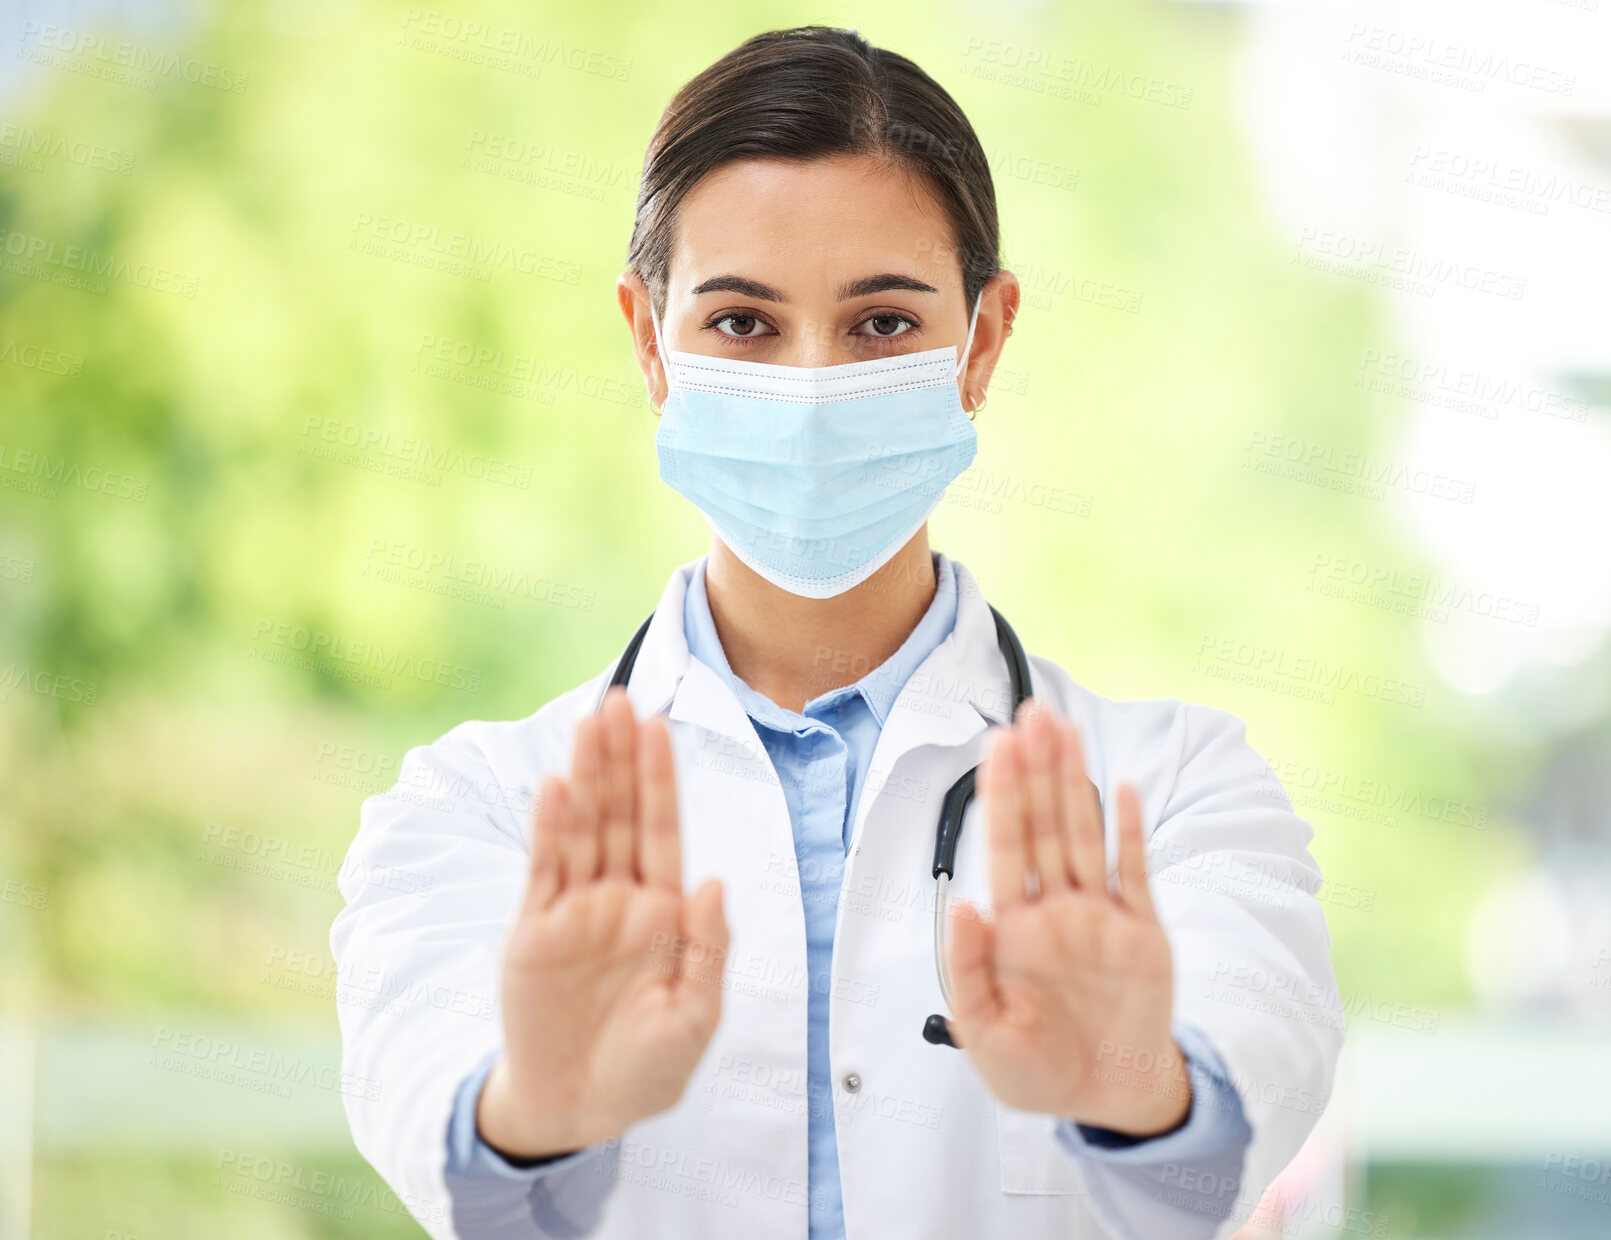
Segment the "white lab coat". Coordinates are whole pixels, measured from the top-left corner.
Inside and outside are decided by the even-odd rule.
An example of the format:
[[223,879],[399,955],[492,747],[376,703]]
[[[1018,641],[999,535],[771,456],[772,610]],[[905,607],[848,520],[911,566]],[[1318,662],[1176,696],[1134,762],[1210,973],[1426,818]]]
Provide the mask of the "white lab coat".
[[[922,1041],[924,1017],[944,1010],[932,958],[932,858],[940,800],[956,778],[979,761],[988,725],[1007,722],[1011,688],[988,608],[973,577],[959,562],[957,625],[904,686],[877,740],[846,859],[833,954],[830,1051],[844,1214],[848,1240],[1097,1237],[1110,1235],[1084,1195],[1079,1165],[1054,1141],[1055,1118],[1000,1105],[962,1052]],[[345,1073],[358,1085],[342,1094],[357,1147],[434,1237],[457,1237],[444,1185],[445,1139],[457,1087],[503,1036],[496,1008],[501,942],[526,884],[530,798],[544,773],[568,773],[573,727],[595,707],[615,662],[521,721],[464,723],[405,755],[395,789],[368,798],[339,885],[347,903],[330,936],[345,996],[338,1004]],[[595,1236],[636,1240],[654,1236],[807,1240],[807,953],[792,829],[780,783],[744,709],[714,671],[690,657],[683,630],[684,595],[695,562],[678,567],[665,587],[628,685],[637,716],[669,710],[676,763],[685,887],[721,877],[731,935],[722,1019],[679,1103],[624,1133],[612,1192]],[[1312,835],[1230,714],[1173,700],[1113,702],[1084,689],[1057,663],[1031,655],[1032,691],[1080,725],[1090,775],[1108,807],[1121,780],[1140,790],[1155,899],[1174,952],[1176,1020],[1201,1030],[1229,1067],[1253,1133],[1239,1196],[1254,1200],[1298,1150],[1327,1099],[1342,1035],[1337,1022],[1271,1012],[1258,994],[1219,985],[1245,965],[1297,993],[1335,992],[1316,866],[1305,847]],[[965,819],[953,896],[988,903],[988,866],[982,802]]]

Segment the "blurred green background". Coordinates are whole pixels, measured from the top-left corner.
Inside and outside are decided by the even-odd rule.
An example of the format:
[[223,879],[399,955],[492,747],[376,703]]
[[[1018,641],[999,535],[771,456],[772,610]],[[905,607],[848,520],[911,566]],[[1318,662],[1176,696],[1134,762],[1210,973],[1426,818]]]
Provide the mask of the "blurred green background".
[[[808,22],[846,25],[917,60],[960,100],[993,160],[1007,262],[1025,283],[1025,304],[980,421],[980,458],[932,520],[932,543],[970,566],[1029,646],[1111,698],[1177,697],[1233,710],[1271,761],[1344,772],[1481,810],[1481,829],[1422,811],[1298,797],[1333,894],[1326,907],[1342,994],[1453,1015],[1470,1005],[1466,931],[1483,891],[1536,848],[1503,808],[1536,761],[1531,749],[1478,727],[1425,661],[1413,617],[1317,592],[1317,555],[1430,572],[1383,502],[1259,474],[1247,460],[1256,433],[1366,450],[1392,436],[1403,405],[1356,384],[1361,355],[1392,337],[1379,291],[1303,268],[1265,211],[1230,87],[1239,23],[1230,9],[1136,4],[1014,10],[929,6],[477,3],[472,12],[302,0],[193,12],[156,4],[76,19],[26,8],[13,23],[0,168],[0,465],[0,880],[0,995],[14,1065],[7,1088],[32,1106],[27,1188],[34,1236],[294,1237],[419,1234],[345,1140],[339,1095],[313,1084],[286,1096],[199,1078],[161,1056],[184,1033],[294,1051],[323,1066],[337,1053],[326,934],[340,903],[333,881],[366,795],[389,788],[402,752],[468,718],[519,718],[603,667],[654,603],[671,568],[704,553],[709,529],[656,475],[653,420],[615,302],[645,141],[679,84],[756,30]],[[1419,707],[1341,691],[1327,704],[1237,680],[1220,639],[1308,655],[1422,688]],[[1095,103],[1002,78],[988,39],[1139,70],[1189,95],[1183,107],[1094,87]],[[297,628],[453,669],[354,681],[335,659],[298,652]],[[366,1188],[253,1196],[260,1157]],[[468,19],[529,49],[500,57],[451,32]],[[443,264],[455,233],[515,258]],[[115,60],[118,41],[178,59],[143,72]],[[104,278],[75,267],[68,246],[118,260]],[[454,591],[447,560],[486,565],[480,584]]]

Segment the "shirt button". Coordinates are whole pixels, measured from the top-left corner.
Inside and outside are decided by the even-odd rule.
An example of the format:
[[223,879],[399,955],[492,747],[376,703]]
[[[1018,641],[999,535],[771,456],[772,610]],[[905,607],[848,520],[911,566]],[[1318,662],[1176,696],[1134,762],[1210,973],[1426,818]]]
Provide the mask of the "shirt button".
[[846,1074],[842,1080],[843,1087],[847,1092],[854,1093],[860,1090],[862,1082],[859,1074],[852,1072]]

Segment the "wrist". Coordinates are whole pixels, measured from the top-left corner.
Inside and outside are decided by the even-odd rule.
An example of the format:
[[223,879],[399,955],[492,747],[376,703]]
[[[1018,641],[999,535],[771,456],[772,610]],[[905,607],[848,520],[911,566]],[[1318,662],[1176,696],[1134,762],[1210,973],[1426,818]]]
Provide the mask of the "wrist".
[[484,1143],[508,1161],[529,1161],[573,1153],[591,1143],[576,1124],[562,1117],[529,1115],[519,1107],[511,1082],[507,1057],[499,1059],[487,1076],[478,1097],[475,1113],[477,1134]]
[[1174,1040],[1170,1039],[1165,1050],[1149,1055],[1137,1054],[1130,1070],[1107,1074],[1111,1088],[1099,1109],[1086,1107],[1087,1115],[1075,1115],[1076,1121],[1089,1127],[1099,1127],[1139,1141],[1164,1136],[1182,1127],[1189,1118],[1193,1103],[1193,1091],[1185,1055]]
[[1144,1095],[1126,1123],[1114,1127],[1114,1131],[1141,1140],[1157,1138],[1178,1130],[1189,1118],[1193,1102],[1192,1084],[1183,1057],[1178,1059],[1174,1071],[1158,1082],[1158,1088],[1154,1093]]

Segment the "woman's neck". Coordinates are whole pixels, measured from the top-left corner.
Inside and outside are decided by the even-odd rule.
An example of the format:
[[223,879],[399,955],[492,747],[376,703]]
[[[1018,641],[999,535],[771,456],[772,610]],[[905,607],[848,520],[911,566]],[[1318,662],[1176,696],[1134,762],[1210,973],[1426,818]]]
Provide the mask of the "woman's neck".
[[860,585],[829,599],[804,598],[777,587],[739,560],[719,537],[714,537],[706,565],[706,593],[718,637],[731,670],[748,685],[782,707],[799,713],[807,702],[828,691],[858,681],[890,658],[902,645],[931,605],[937,585],[925,525],[891,560]]

